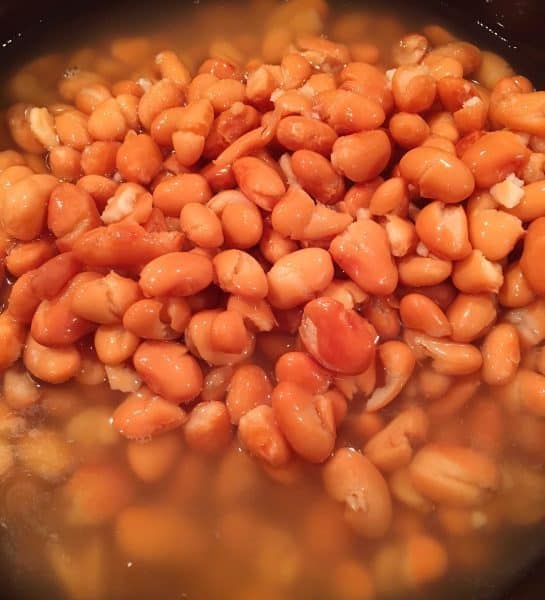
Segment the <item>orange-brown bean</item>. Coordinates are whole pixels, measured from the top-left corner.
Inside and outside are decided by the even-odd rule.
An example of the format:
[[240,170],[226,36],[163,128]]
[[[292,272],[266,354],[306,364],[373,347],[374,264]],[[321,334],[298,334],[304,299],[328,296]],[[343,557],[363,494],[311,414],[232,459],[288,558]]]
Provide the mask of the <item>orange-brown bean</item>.
[[324,368],[338,373],[351,374],[359,374],[365,371],[373,362],[375,353],[376,332],[370,323],[353,310],[348,310],[338,301],[329,297],[320,297],[310,302],[305,306],[299,332],[303,344],[312,357]]
[[433,337],[441,337],[450,336],[452,332],[451,326],[446,314],[443,311],[433,300],[422,294],[416,293],[410,293],[402,297],[399,308],[401,321],[406,328],[418,330],[423,332]]
[[275,418],[274,411],[271,406],[263,404],[251,409],[240,418],[238,429],[239,440],[245,449],[252,455],[260,459],[273,467],[278,467],[287,464],[291,458],[291,452],[287,442]]
[[303,150],[310,150],[326,156],[330,153],[337,138],[335,130],[326,123],[302,116],[287,116],[280,120],[276,132],[276,137],[279,143],[287,149],[292,151]]
[[136,350],[140,342],[140,338],[132,332],[127,330],[122,325],[116,324],[111,325],[103,325],[98,327],[94,336],[94,342],[95,350],[100,361],[107,365],[119,365],[130,359]]
[[116,164],[117,168],[125,180],[146,185],[150,183],[159,172],[162,166],[162,156],[159,148],[152,138],[145,134],[127,135],[117,152],[116,159]]
[[115,408],[113,415],[113,427],[125,437],[132,440],[145,440],[152,436],[175,429],[183,425],[187,419],[187,414],[182,408],[152,393],[146,388],[142,388],[137,392],[131,393]]
[[150,296],[163,296],[167,295],[182,296],[191,296],[203,290],[212,282],[213,275],[212,262],[204,256],[188,252],[173,252],[161,255],[150,262],[141,270],[139,284],[145,295]]
[[314,396],[304,388],[292,382],[285,381],[280,383],[273,389],[272,400],[272,405],[275,417],[282,432],[293,449],[302,457],[312,463],[320,463],[325,461],[333,450],[336,437],[335,422],[332,403],[330,399],[324,396]]
[[228,383],[227,390],[227,396],[225,401],[231,421],[234,425],[238,425],[242,417],[255,407],[262,405],[270,405],[273,388],[265,371],[257,365],[248,364],[239,366],[234,372]]
[[281,309],[290,309],[310,300],[324,290],[332,282],[334,271],[333,264],[327,251],[320,248],[305,248],[291,253],[277,260],[267,274],[269,292],[268,297],[269,301],[273,307]]
[[189,240],[197,246],[204,248],[217,248],[223,244],[224,238],[222,228],[222,224],[219,219],[213,211],[205,205],[194,202],[185,204],[180,213],[180,228]]
[[487,502],[500,487],[501,479],[499,470],[495,462],[483,454],[469,448],[438,444],[428,444],[419,451],[414,458],[409,468],[412,482],[416,489],[426,497],[445,506],[460,507],[470,507],[479,506]]
[[188,419],[184,426],[184,438],[188,447],[194,450],[208,454],[214,454],[222,451],[228,446],[232,438],[232,428],[227,408],[223,402],[214,401],[210,402],[199,402],[191,411]]
[[269,286],[266,275],[262,267],[253,256],[246,252],[235,249],[230,250],[225,250],[216,255],[213,260],[214,271],[219,287],[228,293],[245,296],[258,299],[267,296]]
[[415,225],[418,236],[432,254],[442,259],[451,260],[460,260],[466,258],[471,252],[471,246],[469,238],[468,224],[466,214],[462,206],[457,206],[446,205],[438,200],[426,205],[417,215]]
[[178,404],[190,402],[198,396],[202,390],[203,378],[202,372],[198,363],[188,352],[185,346],[173,342],[148,341],[141,343],[133,356],[133,363],[136,370],[151,390],[168,400]]
[[454,155],[432,147],[418,147],[411,150],[404,155],[399,164],[400,174],[406,181],[416,186],[422,197],[449,203],[459,202],[470,196],[474,189],[475,183],[472,173],[466,164]]
[[301,186],[316,200],[325,204],[333,204],[339,201],[343,196],[345,191],[343,179],[333,168],[331,164],[326,158],[319,154],[310,150],[299,150],[294,152],[291,158],[291,165],[293,172]]
[[452,329],[451,337],[453,341],[460,342],[467,342],[475,340],[485,334],[495,321],[497,314],[496,305],[492,296],[488,294],[462,294],[457,296],[447,309],[446,313]]
[[233,164],[233,172],[236,180],[242,192],[254,203],[265,210],[271,210],[275,204],[285,192],[285,185],[280,176],[274,169],[259,158],[250,156],[237,159]]
[[350,448],[341,448],[335,452],[334,456],[327,462],[323,470],[323,478],[326,491],[332,498],[345,505],[344,515],[348,523],[357,533],[370,538],[379,538],[386,534],[392,522],[392,503],[390,493],[386,482],[381,474],[373,464],[359,452]]
[[49,383],[62,383],[72,378],[79,371],[81,364],[81,357],[76,347],[72,345],[60,346],[53,348],[45,346],[39,343],[30,335],[27,338],[23,355],[23,361],[25,366],[33,376]]
[[489,385],[501,385],[507,383],[514,377],[521,359],[521,355],[519,337],[516,329],[511,323],[499,323],[486,335],[481,348],[483,359],[483,363],[481,374],[483,381]]
[[164,212],[165,216],[178,217],[183,207],[189,203],[199,203],[204,204],[212,197],[212,193],[209,184],[203,176],[197,173],[185,173],[165,178],[154,188],[153,195],[153,204]]
[[427,139],[430,133],[430,128],[424,119],[420,115],[412,113],[398,112],[391,117],[388,127],[391,135],[396,143],[405,149],[410,149],[420,145]]
[[330,373],[324,369],[310,356],[303,352],[287,352],[278,359],[275,365],[275,375],[277,382],[286,381],[290,381],[302,387],[313,394],[321,394],[327,391],[331,383],[332,378]]
[[391,153],[391,143],[386,133],[382,130],[373,130],[364,132],[351,134],[338,138],[333,145],[331,153],[331,163],[336,170],[354,182],[366,182],[375,178],[384,170],[390,159]]
[[541,258],[545,249],[545,217],[540,217],[530,224],[525,237],[523,252],[519,263],[521,271],[532,290],[539,295],[545,294],[545,281],[542,271]]
[[394,291],[398,282],[398,276],[397,269],[393,261],[386,232],[379,224],[369,219],[362,219],[348,226],[345,232],[335,237],[331,243],[329,250],[334,260],[364,292],[379,295],[388,295]]

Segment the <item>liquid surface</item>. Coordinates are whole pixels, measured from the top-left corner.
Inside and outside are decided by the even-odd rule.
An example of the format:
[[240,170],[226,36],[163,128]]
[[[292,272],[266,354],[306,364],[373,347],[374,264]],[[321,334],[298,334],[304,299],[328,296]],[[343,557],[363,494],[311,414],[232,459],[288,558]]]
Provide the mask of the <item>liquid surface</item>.
[[[216,455],[208,456],[187,449],[179,429],[152,440],[127,441],[112,428],[112,411],[126,395],[112,390],[103,382],[87,385],[78,382],[56,386],[40,383],[33,405],[17,411],[0,402],[0,435],[13,451],[15,463],[7,468],[0,484],[0,564],[9,566],[2,573],[16,597],[79,600],[217,599],[250,600],[369,600],[373,598],[496,598],[543,548],[545,505],[545,424],[542,417],[499,410],[499,443],[489,430],[488,409],[497,402],[494,388],[483,385],[460,411],[434,423],[426,441],[490,449],[501,469],[502,491],[482,507],[467,509],[416,508],[395,499],[393,522],[387,534],[376,541],[361,537],[346,524],[342,505],[325,494],[320,467],[298,461],[276,469],[258,464],[234,443]],[[172,15],[151,31],[140,23],[137,32],[148,36],[155,51],[167,47],[177,51],[192,71],[212,52],[224,57],[237,50],[241,63],[258,54],[262,32],[270,28],[272,4],[265,1],[248,4],[202,5]],[[12,76],[4,87],[6,102],[25,102],[39,106],[59,101],[56,84],[66,70],[100,68],[108,80],[148,78],[151,67],[140,63],[128,66],[110,55],[112,36],[97,36],[93,46],[47,55]],[[387,67],[393,41],[427,23],[407,18],[401,24],[393,14],[336,11],[323,20],[301,1],[302,9],[289,18],[314,33],[327,32],[337,41],[377,44]],[[434,538],[444,547],[449,565],[445,577],[421,585],[407,582],[406,541],[416,535]],[[363,447],[371,435],[375,423],[359,418],[364,402],[355,399],[338,434],[337,446]],[[419,370],[399,397],[380,414],[387,422],[408,405],[427,405],[420,389]],[[272,375],[272,362],[259,352],[255,360]],[[14,147],[7,130],[0,134],[1,148]],[[75,470],[88,478],[76,485],[71,475]],[[276,11],[280,28],[286,26]],[[1,293],[7,298],[8,284]]]

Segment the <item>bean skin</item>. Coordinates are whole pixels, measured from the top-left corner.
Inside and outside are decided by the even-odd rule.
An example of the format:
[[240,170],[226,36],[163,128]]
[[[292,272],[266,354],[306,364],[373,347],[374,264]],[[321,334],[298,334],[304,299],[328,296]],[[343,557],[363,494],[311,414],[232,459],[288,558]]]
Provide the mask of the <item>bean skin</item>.
[[69,380],[79,371],[81,364],[81,356],[76,347],[70,345],[53,348],[47,347],[37,342],[30,334],[27,338],[23,355],[23,361],[25,366],[32,375],[40,379],[49,383],[62,383]]
[[474,189],[475,183],[471,170],[457,157],[438,149],[427,147],[419,147],[411,150],[404,155],[399,164],[400,173],[403,178],[417,187],[422,197],[449,203],[459,202],[470,196]]
[[390,159],[391,153],[391,144],[386,133],[380,129],[366,132],[357,133],[341,137],[334,143],[331,155],[331,163],[336,170],[353,182],[366,182],[375,178],[384,170]]
[[292,151],[303,150],[309,150],[326,156],[330,154],[336,139],[337,135],[332,127],[323,122],[305,117],[297,116],[287,116],[280,120],[276,133],[277,141],[287,149]]
[[451,326],[446,315],[437,304],[427,297],[421,294],[411,293],[403,297],[400,304],[400,316],[404,326],[410,329],[415,329],[423,332],[433,337],[443,337],[451,335],[452,331]]
[[392,522],[392,503],[387,484],[383,477],[373,464],[362,454],[351,448],[341,448],[335,452],[334,456],[325,464],[323,471],[323,478],[326,491],[332,498],[345,505],[345,518],[350,526],[359,534],[369,538],[379,538],[386,534]]
[[347,228],[345,232],[334,238],[330,245],[329,251],[335,261],[363,291],[378,295],[389,295],[395,290],[398,280],[397,270],[392,258],[388,240],[385,230],[377,223],[369,219],[364,219],[355,222]]
[[364,453],[374,465],[383,471],[390,472],[408,465],[411,461],[415,446],[425,441],[428,434],[429,422],[425,412],[418,407],[412,407],[400,413],[383,429],[371,438],[364,447]]
[[176,295],[185,296],[191,296],[206,288],[212,282],[213,274],[212,263],[207,257],[187,252],[175,252],[162,255],[149,262],[140,273],[139,285],[146,296]]
[[416,489],[425,496],[440,504],[455,507],[472,507],[482,505],[491,498],[494,493],[498,491],[501,481],[499,469],[493,461],[484,455],[468,448],[436,444],[428,444],[419,451],[414,458],[409,468],[412,482]]
[[520,141],[516,135],[508,131],[486,133],[473,144],[463,153],[461,160],[472,171],[477,187],[486,189],[503,180],[509,174],[515,172],[528,160],[530,152]]
[[291,458],[291,451],[276,421],[273,408],[267,405],[260,405],[250,410],[241,417],[238,428],[238,435],[241,443],[249,453],[265,462],[273,467],[279,467],[287,464]]
[[242,417],[257,406],[266,405],[270,405],[271,400],[272,386],[267,375],[263,369],[256,365],[249,364],[240,366],[235,370],[227,385],[227,396],[225,401],[230,417],[231,421],[234,425],[238,425]]
[[113,426],[123,436],[131,440],[142,440],[147,439],[151,436],[166,432],[182,426],[187,421],[187,414],[182,408],[152,393],[147,388],[143,388],[137,392],[129,394],[117,407],[113,414]]
[[185,347],[180,344],[170,342],[152,341],[146,341],[139,346],[133,357],[133,362],[135,369],[153,391],[168,400],[178,404],[189,403],[201,393],[203,381],[202,371],[196,360],[190,355]]
[[344,183],[342,178],[339,174],[335,172],[330,162],[320,154],[307,150],[298,150],[292,155],[291,164],[294,173],[302,187],[316,200],[325,204],[333,204],[339,201],[344,194]]
[[309,302],[305,307],[299,333],[306,349],[321,366],[336,373],[353,374],[359,374],[366,370],[374,360],[376,332],[366,319],[362,318],[355,311],[345,309],[343,305],[332,298],[322,297]]
[[274,388],[272,396],[272,405],[275,417],[282,432],[286,437],[290,445],[297,453],[310,462],[315,463],[325,462],[333,450],[336,436],[332,404],[324,397],[314,396],[293,382],[281,382]]
[[325,370],[308,355],[302,352],[287,352],[278,359],[275,366],[275,377],[278,382],[285,381],[290,381],[299,385],[313,394],[318,394],[326,392],[331,382],[331,375]]
[[194,407],[191,412],[187,421],[184,426],[184,437],[187,445],[191,449],[209,454],[215,454],[225,449],[229,444],[232,438],[232,429],[227,408],[223,402],[201,402]]
[[331,282],[333,278],[333,266],[330,256],[325,250],[318,248],[305,248],[291,253],[277,260],[267,274],[268,288],[268,299],[273,307],[281,309],[290,309],[310,300],[326,288]]
[[514,375],[521,359],[519,338],[515,327],[508,323],[502,323],[497,325],[488,333],[483,342],[481,349],[483,357],[483,365],[481,373],[484,382],[490,385],[500,385],[508,382]]
[[233,172],[236,180],[242,192],[259,207],[265,210],[271,210],[285,191],[285,187],[281,178],[274,169],[258,158],[249,156],[237,159],[233,164]]
[[543,277],[540,257],[543,256],[543,252],[545,244],[545,217],[540,217],[531,223],[528,229],[524,242],[523,252],[519,263],[521,271],[532,290],[539,295],[545,294],[545,281]]
[[268,292],[268,285],[267,278],[260,264],[248,253],[238,250],[232,249],[223,251],[216,255],[213,260],[214,271],[220,288],[229,293],[246,296],[251,298],[258,299],[266,297]]

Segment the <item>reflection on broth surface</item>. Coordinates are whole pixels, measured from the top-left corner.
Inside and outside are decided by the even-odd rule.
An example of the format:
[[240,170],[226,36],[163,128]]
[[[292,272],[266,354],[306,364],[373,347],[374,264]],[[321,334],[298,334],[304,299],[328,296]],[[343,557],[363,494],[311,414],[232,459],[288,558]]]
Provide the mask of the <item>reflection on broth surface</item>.
[[96,34],[92,44],[67,48],[35,58],[7,78],[0,141],[0,268],[3,280],[0,321],[0,556],[16,595],[77,600],[283,599],[343,600],[490,597],[502,591],[542,548],[545,509],[545,364],[541,344],[545,336],[542,269],[545,132],[543,95],[499,57],[456,38],[443,27],[378,11],[330,8],[321,0],[194,5],[124,37]]

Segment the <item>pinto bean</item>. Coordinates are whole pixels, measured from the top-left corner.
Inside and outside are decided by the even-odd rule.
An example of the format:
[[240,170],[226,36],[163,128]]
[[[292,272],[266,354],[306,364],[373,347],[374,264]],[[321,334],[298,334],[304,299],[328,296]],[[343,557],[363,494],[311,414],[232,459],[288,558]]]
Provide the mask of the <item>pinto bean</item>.
[[536,293],[542,295],[545,293],[545,283],[543,280],[540,259],[544,247],[545,217],[540,217],[531,223],[528,229],[524,242],[523,252],[519,263],[521,271],[532,290]]
[[152,341],[147,341],[140,344],[133,357],[133,363],[136,370],[151,390],[168,400],[180,404],[191,402],[201,392],[203,380],[202,372],[196,360],[191,356],[183,345],[170,342]]
[[331,375],[309,356],[303,352],[287,352],[278,359],[275,366],[275,377],[278,382],[285,381],[291,381],[301,386],[313,394],[318,394],[326,392],[331,382]]
[[69,380],[79,371],[81,364],[81,356],[75,346],[71,345],[53,348],[44,346],[36,341],[30,334],[27,338],[23,355],[23,361],[25,366],[32,375],[40,379],[49,383],[61,383]]
[[281,178],[275,170],[263,161],[255,157],[249,157],[238,158],[233,164],[233,172],[237,182],[242,192],[259,207],[265,210],[271,210],[279,199],[285,192],[285,187]]
[[267,278],[260,264],[249,254],[240,250],[233,249],[223,251],[216,255],[213,260],[214,271],[220,288],[229,293],[241,295],[257,299],[264,298],[268,292],[268,285]]
[[318,248],[305,248],[289,254],[279,259],[270,270],[267,275],[269,293],[268,298],[273,307],[283,309],[293,308],[313,298],[327,287],[333,278],[333,266],[330,256],[325,250]]
[[381,130],[373,130],[340,137],[333,145],[331,156],[331,163],[336,170],[354,182],[364,182],[372,180],[384,170],[390,159],[391,153],[391,145],[387,135]]
[[429,422],[425,412],[418,407],[412,407],[400,413],[383,429],[373,436],[364,447],[364,453],[374,465],[383,471],[390,472],[408,465],[411,461],[415,446],[424,442],[427,438]]
[[359,316],[355,311],[345,309],[341,303],[329,297],[323,297],[310,301],[305,307],[299,333],[306,349],[317,362],[323,367],[338,373],[351,374],[359,374],[366,370],[374,360],[376,332],[366,319]]
[[320,117],[340,135],[344,135],[379,128],[385,120],[385,114],[382,106],[377,102],[350,91],[338,89],[337,90],[325,91],[317,95],[314,101],[314,106]]
[[417,187],[422,197],[441,201],[447,203],[459,202],[470,196],[473,191],[475,184],[472,172],[460,159],[444,151],[428,147],[419,147],[411,150],[404,155],[399,164],[401,176],[410,183]]
[[271,401],[272,386],[267,375],[264,370],[256,365],[241,365],[234,372],[227,385],[227,396],[225,401],[230,417],[231,421],[234,425],[238,425],[242,417],[255,407],[263,405],[269,405]]
[[214,454],[226,449],[232,438],[232,429],[228,411],[224,403],[213,401],[211,402],[201,402],[194,407],[191,412],[187,421],[184,426],[184,438],[189,448],[209,454]]
[[418,214],[415,223],[417,233],[421,240],[432,253],[442,259],[451,260],[458,260],[466,258],[471,252],[471,247],[469,236],[467,218],[463,207],[446,205],[438,201],[427,204]]
[[[113,267],[129,267],[146,263],[162,255],[177,252],[182,244],[182,234],[178,232],[148,232],[137,223],[121,222],[102,227],[98,227],[89,231],[78,238],[73,247],[74,256],[83,263],[91,266],[112,268]],[[131,246],[131,253],[126,252],[127,246]]]
[[1,222],[7,234],[19,240],[29,241],[39,236],[44,228],[47,214],[47,207],[50,194],[58,183],[57,179],[50,175],[37,174],[28,176],[13,184],[6,192],[2,205]]
[[383,477],[377,469],[365,456],[351,448],[340,448],[326,464],[323,470],[323,478],[326,491],[332,498],[345,505],[345,518],[350,526],[358,533],[365,537],[374,538],[382,537],[389,530],[392,520],[392,503],[388,487]]
[[262,404],[246,412],[240,419],[238,429],[239,439],[248,452],[274,467],[279,467],[288,463],[291,458],[291,451],[285,438],[276,420],[273,408],[267,405]]
[[499,490],[501,479],[499,470],[494,461],[482,454],[471,449],[462,447],[437,444],[428,444],[419,451],[414,458],[409,468],[412,482],[416,489],[425,496],[438,503],[455,507],[467,507],[480,506],[490,499],[493,494]]
[[445,337],[451,335],[452,329],[447,316],[435,302],[423,294],[411,293],[403,297],[400,303],[400,316],[404,326],[410,329],[415,329],[423,332],[433,337]]
[[154,394],[147,388],[143,387],[137,392],[129,394],[116,408],[113,415],[113,426],[123,436],[132,440],[145,440],[152,436],[178,428],[187,420],[187,414],[182,408]]
[[329,248],[331,255],[335,261],[363,291],[373,294],[384,295],[392,293],[397,286],[398,278],[397,270],[392,258],[388,240],[385,230],[375,222],[369,219],[362,219],[349,226],[344,232],[333,239]]
[[517,135],[507,130],[487,133],[481,137],[462,154],[461,159],[466,166],[470,169],[475,179],[476,186],[486,189],[503,180],[511,173],[517,172],[520,167],[528,160],[530,152],[521,142]]
[[149,296],[159,296],[170,295],[191,296],[206,288],[212,282],[213,272],[211,261],[207,258],[197,254],[186,252],[173,252],[159,256],[149,262],[140,273],[139,285],[144,293]]
[[330,154],[337,136],[334,129],[327,124],[310,118],[299,116],[287,116],[280,120],[278,124],[276,135],[278,142],[287,149],[292,151],[303,150],[310,150],[326,156]]
[[291,164],[294,173],[302,187],[316,200],[325,204],[333,204],[339,201],[344,194],[344,183],[342,177],[336,173],[328,160],[318,153],[308,150],[299,150],[292,155]]
[[459,294],[448,308],[446,313],[452,329],[451,337],[453,341],[460,342],[470,342],[480,337],[485,334],[495,321],[497,315],[495,302],[491,296],[487,294]]
[[303,388],[292,382],[280,382],[274,389],[272,396],[272,405],[275,417],[282,432],[293,449],[309,462],[320,463],[326,460],[333,450],[336,436],[334,415],[331,401],[324,396],[314,396]]

